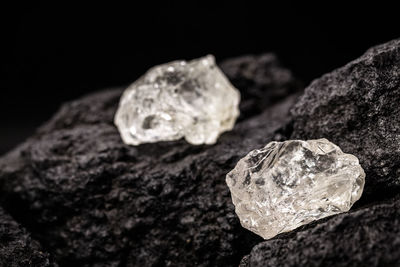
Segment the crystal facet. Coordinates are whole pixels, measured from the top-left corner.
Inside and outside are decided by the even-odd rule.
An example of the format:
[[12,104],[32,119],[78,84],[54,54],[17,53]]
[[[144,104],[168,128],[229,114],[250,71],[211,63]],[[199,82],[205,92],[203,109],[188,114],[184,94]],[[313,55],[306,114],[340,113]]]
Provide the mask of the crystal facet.
[[232,129],[239,114],[240,93],[229,81],[216,64],[213,56],[208,56],[190,61],[176,61],[153,67],[143,76],[126,89],[120,101],[119,108],[115,116],[115,122],[125,143],[133,145],[152,142],[177,140],[183,137],[191,144],[214,144],[221,133]]
[[337,146],[325,139],[303,141],[293,140],[282,142],[271,142],[261,149],[257,149],[252,151],[238,162],[236,166],[226,177],[226,181],[230,189],[233,202],[235,206],[235,210],[241,222],[242,226],[267,239],[271,238],[280,233],[289,231],[318,219],[335,214],[348,211],[355,201],[359,199],[363,190],[365,179],[365,174],[356,157],[350,154],[346,154]]

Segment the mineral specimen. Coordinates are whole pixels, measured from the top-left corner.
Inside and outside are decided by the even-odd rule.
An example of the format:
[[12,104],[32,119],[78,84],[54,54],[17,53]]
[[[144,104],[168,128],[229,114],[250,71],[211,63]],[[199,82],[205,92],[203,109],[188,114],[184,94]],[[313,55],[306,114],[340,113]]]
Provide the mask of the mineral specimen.
[[240,93],[229,81],[215,63],[214,57],[210,55],[205,57],[190,61],[176,61],[154,67],[130,86],[124,93],[120,101],[119,108],[115,116],[115,122],[125,143],[133,145],[163,141],[177,140],[183,137],[191,144],[214,144],[221,133],[232,129],[239,114]]
[[227,175],[226,180],[229,187],[236,212],[241,222],[242,226],[256,233],[266,239],[271,238],[280,233],[289,231],[315,220],[335,214],[348,211],[355,201],[359,199],[363,191],[365,174],[356,157],[352,155],[343,153],[339,147],[325,139],[309,140],[310,141],[293,140],[282,142],[271,142],[261,149],[254,150],[238,162],[235,168]]
[[306,88],[304,93],[291,111],[294,121],[290,139],[314,139],[323,136],[341,147],[345,147],[348,153],[356,154],[365,171],[368,179],[363,193],[368,195],[368,199],[385,196],[389,196],[390,192],[400,191],[400,54],[400,38],[371,48],[359,58],[315,80]]
[[294,267],[303,266],[366,267],[399,266],[400,260],[400,244],[399,240],[400,232],[400,200],[398,195],[397,197],[369,205],[354,211],[350,211],[330,218],[326,221],[322,221],[317,224],[281,238],[267,240],[256,245],[248,256],[243,259],[239,267]]
[[[298,99],[292,96],[275,100],[260,113],[255,105],[248,107],[241,122],[228,134],[222,135],[214,146],[194,146],[182,139],[171,142],[160,142],[136,146],[128,146],[123,143],[113,121],[123,89],[116,88],[96,93],[64,104],[56,115],[21,146],[0,159],[0,202],[23,225],[28,225],[35,238],[43,244],[60,267],[79,266],[85,267],[134,266],[218,266],[237,267],[240,260],[261,238],[241,227],[240,222],[235,213],[228,188],[223,177],[234,167],[238,157],[243,157],[249,151],[277,138],[275,132],[290,121],[289,109]],[[246,83],[240,82],[256,72],[248,73],[246,69],[232,73],[226,72],[229,78],[241,92],[250,91],[260,93],[251,95],[243,93],[241,100],[254,104],[251,100],[279,90],[287,84],[296,84],[294,77],[282,77],[283,68],[279,67],[276,57],[271,57],[270,64],[258,64],[257,56],[249,65],[257,66],[258,72],[263,73],[265,78]],[[223,66],[230,66],[230,58]]]

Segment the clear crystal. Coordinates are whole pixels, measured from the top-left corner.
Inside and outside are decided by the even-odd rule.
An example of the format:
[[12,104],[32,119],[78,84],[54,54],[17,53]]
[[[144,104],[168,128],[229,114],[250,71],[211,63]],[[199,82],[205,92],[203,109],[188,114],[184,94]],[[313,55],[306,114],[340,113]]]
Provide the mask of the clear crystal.
[[300,226],[330,215],[348,211],[355,201],[359,199],[363,190],[365,179],[365,174],[356,157],[350,154],[346,154],[337,146],[325,139],[303,141],[295,140],[280,142],[271,142],[261,149],[257,149],[252,151],[238,162],[235,168],[227,174],[226,181],[230,189],[233,202],[235,206],[235,210],[241,222],[242,226],[267,239],[271,238],[280,233],[290,231]]
[[240,93],[229,81],[216,64],[213,56],[208,56],[190,61],[176,61],[153,67],[148,72],[127,88],[121,98],[119,108],[115,116],[115,123],[118,128],[124,142],[133,145],[152,142],[177,140],[183,137],[191,144],[214,144],[221,133],[232,129],[239,114]]

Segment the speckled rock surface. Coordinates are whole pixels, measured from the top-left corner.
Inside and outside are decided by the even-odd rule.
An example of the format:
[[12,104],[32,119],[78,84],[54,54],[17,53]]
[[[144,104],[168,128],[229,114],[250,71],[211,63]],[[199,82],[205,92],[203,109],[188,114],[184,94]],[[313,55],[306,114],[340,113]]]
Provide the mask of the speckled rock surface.
[[385,203],[332,217],[312,226],[307,229],[285,237],[264,242],[254,247],[250,255],[241,261],[241,267],[250,266],[254,267],[263,266],[280,266],[284,267],[309,266],[399,266],[400,260],[400,198]]
[[399,187],[400,181],[400,40],[395,40],[370,49],[362,56],[343,67],[321,77],[311,84],[291,111],[293,118],[293,130],[290,137],[307,139],[324,137],[339,145],[344,152],[356,155],[366,172],[366,182],[363,195],[350,212],[319,221],[290,233],[262,243],[253,248],[252,252],[242,260],[241,266],[400,266],[400,241],[399,234],[400,212]]
[[277,59],[276,55],[270,53],[259,56],[249,55],[226,60],[220,64],[221,69],[226,73],[230,80],[237,88],[241,89],[241,96],[240,109],[241,113],[239,120],[258,114],[281,99],[291,94],[298,92],[298,88],[302,88],[302,84],[298,80],[294,79],[290,70],[283,68]]
[[22,266],[31,267],[54,266],[55,265],[50,265],[49,255],[45,252],[37,241],[33,240],[28,232],[24,229],[9,215],[0,207],[0,266],[9,267],[18,267]]
[[[242,94],[241,115],[233,131],[223,134],[214,146],[192,146],[183,141],[148,144],[135,147],[124,145],[112,122],[122,89],[108,90],[65,104],[51,120],[38,130],[37,134],[0,159],[0,203],[13,219],[26,228],[60,266],[237,266],[244,255],[249,254],[241,261],[243,266],[400,266],[399,252],[400,128],[400,40],[395,40],[371,49],[360,58],[314,81],[298,101],[296,95],[299,85],[288,70],[281,68],[273,55],[246,56],[221,63],[221,67]],[[267,241],[262,240],[239,225],[224,177],[243,156],[253,149],[262,147],[272,140],[283,141],[291,138],[309,139],[326,138],[340,146],[344,152],[356,155],[366,172],[366,182],[363,196],[348,213],[323,219]]]
[[[259,147],[272,140],[283,140],[288,134],[286,127],[290,119],[289,110],[295,100],[295,96],[282,99],[299,88],[289,71],[280,68],[274,56],[267,55],[259,57],[247,57],[224,62],[223,67],[236,87],[242,91],[243,103],[259,103],[253,107],[242,105],[243,113],[240,121],[231,132],[223,134],[214,146],[193,146],[182,140],[143,145],[136,147],[124,145],[112,121],[123,89],[105,91],[65,104],[55,116],[39,130],[37,134],[0,160],[0,185],[1,203],[21,224],[34,231],[35,235],[61,266],[237,266],[243,255],[247,254],[254,245],[261,241],[259,237],[242,228],[235,214],[228,189],[225,183],[225,174],[250,150]],[[274,95],[274,100],[264,106],[258,96]],[[255,78],[262,73],[264,78]],[[283,93],[272,93],[282,89]],[[280,102],[274,106],[271,102]]]
[[399,39],[371,48],[361,57],[334,71],[319,78],[307,87],[304,94],[292,110],[294,121],[294,127],[292,138],[308,139],[325,137],[342,148],[344,152],[353,154],[357,156],[367,175],[363,200],[374,196],[379,198],[384,192],[384,196],[399,189],[400,183],[400,39]]

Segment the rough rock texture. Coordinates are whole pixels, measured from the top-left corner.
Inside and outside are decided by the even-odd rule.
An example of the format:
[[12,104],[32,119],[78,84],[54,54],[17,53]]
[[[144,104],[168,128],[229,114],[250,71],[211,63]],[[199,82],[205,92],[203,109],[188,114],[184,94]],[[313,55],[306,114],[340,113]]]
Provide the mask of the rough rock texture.
[[371,267],[376,266],[399,266],[400,260],[400,198],[396,199],[384,204],[380,204],[349,213],[337,215],[322,223],[314,225],[306,230],[298,232],[287,238],[280,238],[264,242],[254,247],[250,255],[243,259],[240,266],[244,267],[249,266],[255,267],[260,266],[280,266],[284,267],[307,266],[367,266]]
[[224,179],[240,158],[253,149],[262,147],[272,140],[327,138],[342,148],[344,152],[356,155],[366,172],[366,183],[363,196],[348,213],[324,219],[257,245],[242,262],[246,266],[400,266],[399,248],[400,134],[400,39],[371,49],[362,57],[312,83],[292,110],[291,117],[288,111],[297,100],[294,95],[282,100],[284,96],[295,91],[297,83],[287,70],[281,69],[272,56],[245,57],[220,64],[236,87],[240,89],[243,98],[240,106],[242,114],[233,131],[223,134],[214,146],[191,146],[184,141],[166,142],[132,147],[123,144],[112,121],[122,89],[98,93],[64,105],[59,112],[30,139],[12,152],[0,159],[0,203],[12,217],[32,233],[61,266],[163,266],[237,266],[242,256],[250,252],[252,246],[262,240],[241,227],[234,211]]
[[21,228],[19,224],[0,207],[0,266],[11,267],[29,266],[34,267],[51,266],[50,264],[49,255],[43,251],[39,243],[31,238],[25,229]]
[[302,86],[300,82],[294,79],[290,70],[283,68],[274,54],[269,54],[259,56],[249,55],[227,60],[220,64],[222,70],[226,73],[233,85],[241,90],[241,96],[240,109],[241,113],[239,119],[247,118],[260,113],[268,107],[285,97],[296,92]]
[[371,48],[363,56],[336,70],[317,79],[309,86],[292,111],[294,119],[294,127],[292,138],[308,139],[317,138],[326,138],[343,148],[344,152],[353,154],[357,156],[366,173],[366,184],[362,201],[374,195],[378,197],[383,193],[387,194],[391,191],[399,189],[400,183],[400,39],[382,45]]
[[399,235],[400,217],[400,188],[400,39],[370,49],[360,58],[314,81],[308,88],[292,110],[294,124],[291,137],[306,139],[324,137],[339,145],[345,152],[354,154],[360,159],[360,163],[366,172],[366,183],[362,198],[356,204],[359,210],[326,219],[302,228],[296,231],[259,244],[242,261],[242,266],[400,266],[400,239]]
[[[285,126],[289,121],[289,108],[294,104],[295,96],[287,98],[282,102],[267,109],[261,103],[257,96],[274,95],[274,101],[297,89],[296,82],[288,71],[281,69],[273,56],[267,55],[250,59],[246,57],[224,63],[228,76],[241,91],[244,103],[260,103],[253,108],[243,104],[243,115],[233,131],[223,134],[214,146],[193,146],[183,140],[141,145],[137,147],[124,145],[112,121],[122,90],[118,89],[98,93],[64,105],[51,121],[42,127],[35,136],[0,160],[0,192],[2,205],[21,223],[34,232],[36,236],[54,257],[60,266],[222,266],[237,266],[240,260],[261,239],[241,227],[238,219],[235,215],[228,188],[225,183],[225,176],[247,152],[272,140],[283,140],[288,134]],[[274,94],[274,90],[282,90],[287,93]],[[263,79],[257,76],[264,73]]]

